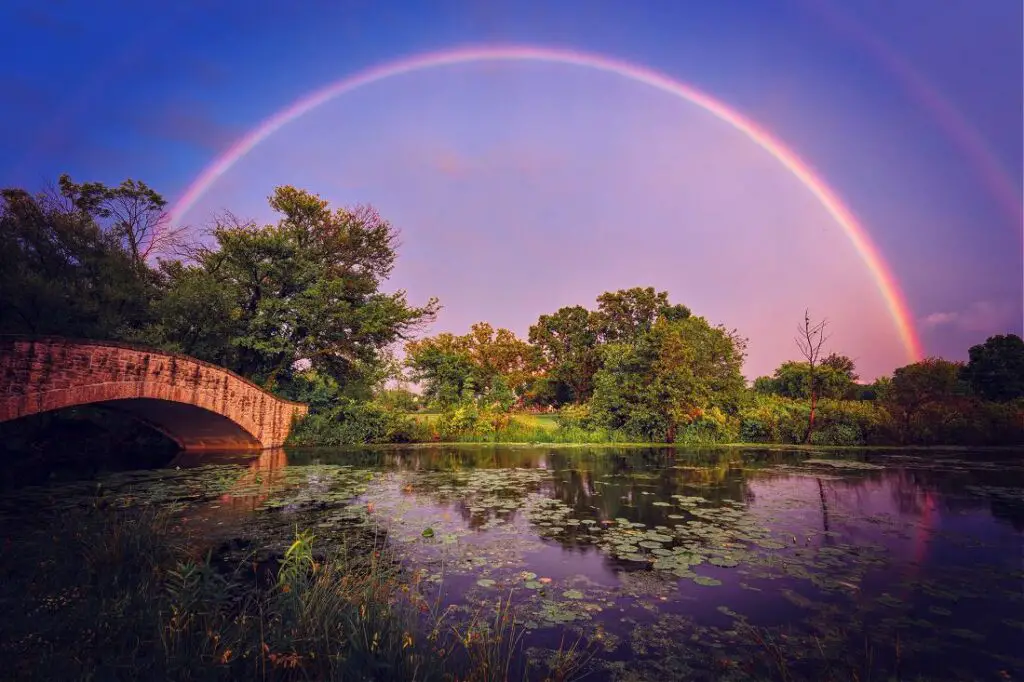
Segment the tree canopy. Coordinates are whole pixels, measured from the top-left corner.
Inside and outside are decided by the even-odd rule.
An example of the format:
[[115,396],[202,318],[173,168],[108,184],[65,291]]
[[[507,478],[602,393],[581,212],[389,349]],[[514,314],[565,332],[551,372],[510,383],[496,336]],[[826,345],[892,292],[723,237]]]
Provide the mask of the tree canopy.
[[604,350],[604,366],[596,374],[592,410],[595,422],[608,428],[621,429],[640,438],[673,442],[679,430],[714,410],[724,413],[736,413],[744,387],[741,371],[746,341],[722,327],[709,324],[704,318],[688,316],[680,319],[659,318],[646,333],[638,337],[635,343],[611,343]]
[[975,394],[987,400],[1006,402],[1024,397],[1024,340],[1013,334],[991,336],[985,343],[973,346],[969,350],[969,361],[963,370],[962,377],[969,385]]
[[366,380],[381,361],[381,349],[405,339],[433,319],[439,306],[434,298],[421,307],[410,306],[403,291],[384,293],[379,288],[394,267],[397,232],[372,209],[331,209],[328,202],[316,195],[288,186],[277,188],[268,203],[281,216],[277,223],[262,226],[222,218],[211,232],[215,245],[196,249],[192,263],[163,264],[162,271],[166,285],[158,339],[186,353],[217,362],[271,387],[288,382],[300,363],[345,385]]

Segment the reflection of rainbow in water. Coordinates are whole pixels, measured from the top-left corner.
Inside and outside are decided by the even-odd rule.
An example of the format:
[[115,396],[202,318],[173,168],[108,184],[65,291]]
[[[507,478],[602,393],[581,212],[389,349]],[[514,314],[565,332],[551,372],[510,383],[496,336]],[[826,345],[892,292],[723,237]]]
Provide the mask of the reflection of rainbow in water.
[[696,105],[745,135],[774,158],[812,193],[845,233],[872,276],[887,306],[910,361],[918,360],[923,354],[912,319],[899,286],[867,232],[840,198],[810,166],[770,133],[725,104],[690,86],[647,68],[606,57],[568,50],[525,46],[485,46],[460,48],[414,56],[385,64],[337,81],[302,98],[266,119],[205,168],[189,186],[171,210],[171,221],[177,225],[203,194],[237,162],[256,146],[285,125],[334,98],[387,78],[440,67],[489,61],[542,62],[583,67],[617,75],[651,87]]

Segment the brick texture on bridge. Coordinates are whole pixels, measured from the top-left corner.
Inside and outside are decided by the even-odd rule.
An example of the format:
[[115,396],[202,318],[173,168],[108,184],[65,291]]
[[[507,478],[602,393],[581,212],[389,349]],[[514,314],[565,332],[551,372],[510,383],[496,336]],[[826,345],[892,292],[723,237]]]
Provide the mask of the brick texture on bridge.
[[128,412],[168,435],[186,450],[221,450],[281,447],[287,437],[294,418],[307,412],[307,406],[278,398],[226,369],[196,359],[114,342],[46,338],[0,337],[0,422],[74,406],[92,404]]

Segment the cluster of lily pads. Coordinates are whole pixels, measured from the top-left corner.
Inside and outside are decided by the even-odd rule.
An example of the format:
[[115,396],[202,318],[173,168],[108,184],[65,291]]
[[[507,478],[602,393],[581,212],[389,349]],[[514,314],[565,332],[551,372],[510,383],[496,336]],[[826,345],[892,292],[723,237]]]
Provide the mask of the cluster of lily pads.
[[575,518],[572,509],[560,501],[546,498],[535,500],[527,511],[528,517],[536,526],[540,536],[554,538],[571,535],[575,541],[591,543],[609,555],[621,561],[664,571],[677,577],[690,579],[699,585],[712,586],[722,584],[717,578],[696,574],[691,568],[704,563],[721,568],[733,568],[752,558],[755,551],[781,549],[787,545],[772,538],[769,532],[743,512],[743,502],[726,500],[713,507],[711,501],[699,496],[673,495],[670,501],[654,501],[654,506],[676,507],[667,517],[671,525],[651,526],[625,518],[605,519]]

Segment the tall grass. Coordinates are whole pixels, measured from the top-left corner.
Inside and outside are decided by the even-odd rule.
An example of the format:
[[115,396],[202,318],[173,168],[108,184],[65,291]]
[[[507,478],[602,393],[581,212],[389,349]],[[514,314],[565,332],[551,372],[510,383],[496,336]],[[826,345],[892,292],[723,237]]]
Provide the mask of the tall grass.
[[526,661],[522,649],[523,629],[518,625],[510,600],[501,600],[460,621],[441,607],[416,571],[403,570],[380,537],[352,536],[327,557],[314,553],[315,535],[299,531],[285,553],[269,568],[250,559],[226,567],[208,555],[196,556],[175,532],[167,517],[149,512],[133,514],[94,509],[70,525],[59,520],[19,539],[3,556],[5,579],[0,586],[0,601],[8,616],[0,626],[0,651],[16,679],[73,679],[446,680],[504,682],[514,679],[569,680],[581,670],[581,651],[573,650],[544,664]]

